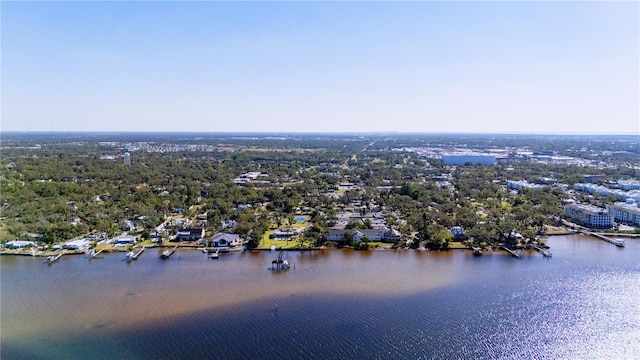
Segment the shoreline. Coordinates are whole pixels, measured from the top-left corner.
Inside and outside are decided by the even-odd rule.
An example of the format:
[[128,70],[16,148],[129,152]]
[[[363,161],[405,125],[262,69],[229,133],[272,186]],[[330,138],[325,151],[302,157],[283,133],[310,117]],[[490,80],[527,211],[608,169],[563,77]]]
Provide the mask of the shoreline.
[[[302,252],[324,250],[334,249],[338,250],[343,249],[347,249],[359,251],[379,251],[400,250],[433,251],[472,250],[472,247],[460,246],[456,246],[445,249],[435,249],[400,247],[376,247],[367,249],[357,250],[350,246],[338,247],[332,247],[322,246],[320,247],[309,247],[301,248],[295,247],[270,249],[262,247],[254,248],[245,248],[241,249],[235,248],[223,248],[230,252],[242,252],[249,251],[268,252],[273,251]],[[13,249],[5,249],[0,252],[0,256],[21,256],[44,257],[61,254],[66,255],[88,255],[89,251],[79,252],[71,250],[53,251],[40,251]],[[201,245],[183,244],[156,244],[140,246],[146,249],[153,248],[171,248],[201,250],[205,248]],[[576,230],[560,228],[542,235],[541,239],[557,236],[561,236],[582,235]],[[125,253],[140,247],[135,247],[131,248],[105,248],[99,249],[105,253]],[[595,233],[607,236],[617,236],[631,238],[640,238],[640,234],[636,233]],[[524,248],[523,246],[514,247],[518,249]]]

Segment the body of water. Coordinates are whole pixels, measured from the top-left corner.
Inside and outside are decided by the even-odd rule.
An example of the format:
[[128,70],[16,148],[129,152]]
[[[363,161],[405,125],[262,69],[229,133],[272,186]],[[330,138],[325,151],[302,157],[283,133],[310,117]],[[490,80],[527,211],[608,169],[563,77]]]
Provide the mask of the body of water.
[[554,258],[545,258],[536,252],[526,253],[521,261],[498,251],[475,258],[469,251],[423,252],[410,250],[372,251],[328,250],[284,253],[292,267],[286,272],[269,271],[277,252],[228,253],[214,261],[196,250],[179,250],[170,260],[160,260],[158,249],[147,249],[137,261],[125,262],[125,254],[107,254],[101,259],[90,260],[84,256],[65,256],[52,265],[43,264],[44,258],[9,256],[1,257],[1,359],[121,358],[134,359],[220,358],[225,359],[306,358],[336,359],[355,358],[401,359],[454,358],[499,358],[520,359],[543,358],[640,358],[640,240],[627,240],[625,249],[593,238],[578,236],[559,236],[548,239]]

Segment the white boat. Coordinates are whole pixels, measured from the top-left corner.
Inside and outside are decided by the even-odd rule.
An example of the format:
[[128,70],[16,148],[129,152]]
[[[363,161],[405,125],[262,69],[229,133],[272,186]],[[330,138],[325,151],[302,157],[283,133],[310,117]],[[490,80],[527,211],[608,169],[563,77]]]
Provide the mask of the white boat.
[[215,251],[216,252],[210,254],[209,257],[209,258],[214,259],[218,259],[219,257],[219,249]]
[[49,264],[53,263],[59,259],[63,255],[61,252],[60,254],[48,256],[46,260],[47,263]]
[[172,253],[172,251],[168,249],[166,250],[165,250],[161,253],[160,257],[164,259],[170,257]]
[[481,248],[477,247],[473,247],[472,249],[473,251],[473,255],[476,256],[481,256],[482,254]]
[[128,252],[126,255],[126,259],[128,260],[132,260],[134,257],[134,252],[132,251]]

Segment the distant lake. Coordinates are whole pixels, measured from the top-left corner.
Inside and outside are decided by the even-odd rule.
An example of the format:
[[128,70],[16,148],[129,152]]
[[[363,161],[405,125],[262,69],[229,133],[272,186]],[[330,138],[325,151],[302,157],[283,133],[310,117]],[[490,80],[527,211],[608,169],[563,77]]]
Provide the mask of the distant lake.
[[370,251],[330,250],[284,253],[292,268],[284,273],[269,271],[276,252],[228,253],[213,261],[196,250],[178,250],[172,259],[160,260],[159,249],[148,249],[135,261],[127,263],[123,252],[90,261],[86,256],[63,256],[56,264],[46,265],[43,258],[5,256],[0,258],[1,282],[1,359],[121,358],[126,359],[173,359],[198,358],[247,359],[284,358],[336,359],[355,358],[408,359],[429,358],[552,358],[640,358],[640,240],[627,239],[625,249],[600,240],[579,236],[559,236],[548,239],[554,257],[549,259],[536,252],[526,253],[521,261],[499,251],[475,258],[469,251],[425,252],[409,250]]

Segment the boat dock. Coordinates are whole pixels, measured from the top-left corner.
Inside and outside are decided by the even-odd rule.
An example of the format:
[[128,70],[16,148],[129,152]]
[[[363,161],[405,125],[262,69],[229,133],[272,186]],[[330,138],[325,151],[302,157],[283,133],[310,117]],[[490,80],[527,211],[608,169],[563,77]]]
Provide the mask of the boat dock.
[[55,262],[60,259],[63,255],[63,253],[60,253],[56,255],[52,255],[46,258],[48,259],[46,260],[47,264],[51,264]]
[[170,256],[174,254],[177,249],[178,246],[176,246],[170,249],[167,249],[162,252],[160,256],[162,259],[166,259],[170,257]]
[[99,254],[101,254],[102,253],[104,249],[102,249],[100,250],[96,252],[97,251],[92,251],[90,254],[90,260],[97,258],[98,258]]
[[145,248],[146,247],[142,247],[133,255],[132,259],[136,259],[144,252]]
[[610,238],[601,234],[585,231],[579,231],[583,234],[593,236],[613,244],[619,247],[625,247],[625,240],[623,239],[616,239]]
[[138,257],[144,252],[145,248],[146,247],[142,247],[135,251],[136,252],[132,251],[131,254],[131,256],[128,256],[128,260],[137,260]]
[[538,246],[533,246],[534,249],[539,252],[545,257],[552,257],[552,253],[548,250],[542,248]]
[[513,250],[508,248],[503,245],[499,247],[501,248],[501,249],[506,251],[507,252],[512,256],[516,258],[521,259],[522,258],[521,254],[518,253]]

